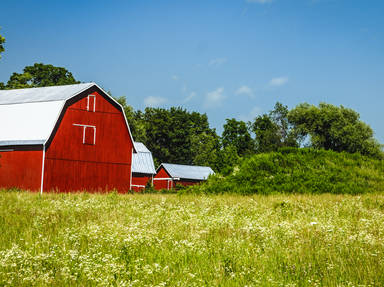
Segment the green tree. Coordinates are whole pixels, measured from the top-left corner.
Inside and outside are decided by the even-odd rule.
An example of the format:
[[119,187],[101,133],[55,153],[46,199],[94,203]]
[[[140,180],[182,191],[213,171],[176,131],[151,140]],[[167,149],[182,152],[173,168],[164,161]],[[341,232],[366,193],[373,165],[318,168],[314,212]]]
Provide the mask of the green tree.
[[237,153],[237,149],[234,145],[229,145],[217,151],[217,160],[214,166],[215,169],[221,173],[221,174],[226,175],[230,174],[234,169],[241,159]]
[[1,57],[1,53],[5,51],[4,45],[5,41],[5,39],[1,34],[0,37],[0,59]]
[[309,136],[310,144],[313,148],[322,148],[328,150],[332,150],[340,152],[343,151],[354,153],[358,152],[362,154],[382,158],[382,152],[380,144],[373,138],[373,131],[370,126],[360,120],[359,114],[353,110],[342,106],[338,107],[330,104],[320,103],[318,107],[305,103],[299,105],[289,112],[288,119],[294,126],[296,132],[302,136]]
[[122,106],[133,137],[135,141],[142,142],[146,143],[146,133],[145,126],[143,120],[143,113],[140,111],[135,111],[132,106],[128,105],[125,97],[118,97],[120,98],[116,98],[116,99]]
[[223,147],[227,147],[227,146],[231,145],[236,148],[236,151],[239,156],[243,156],[248,155],[254,153],[254,143],[252,138],[248,130],[246,123],[242,121],[238,121],[233,118],[231,119],[226,119],[226,123],[224,125],[224,130],[222,134],[222,141]]
[[211,133],[203,132],[199,134],[195,134],[191,135],[191,145],[193,156],[194,154],[193,163],[195,165],[206,166],[210,166],[214,171],[219,171],[220,167],[218,164],[219,160],[219,156],[218,152],[220,149],[220,137],[215,133]]
[[155,108],[146,108],[144,112],[140,116],[140,121],[145,127],[145,132],[146,138],[144,143],[152,152],[158,162],[167,162],[183,164],[192,164],[195,158],[196,148],[192,147],[195,141],[194,136],[198,136],[203,133],[212,134],[216,133],[214,129],[210,129],[207,116],[196,112],[187,112],[185,109],[173,107],[169,109]]
[[73,76],[69,71],[62,67],[56,67],[52,65],[48,65],[40,63],[36,63],[32,66],[27,66],[23,69],[23,73],[13,73],[5,86],[3,84],[3,88],[10,89],[40,87],[60,85],[74,84],[79,83]]
[[289,112],[288,107],[278,102],[277,102],[273,110],[266,114],[256,117],[255,121],[251,125],[251,130],[255,133],[256,137],[255,139],[257,151],[260,152],[268,152],[275,151],[283,147],[298,147],[301,138],[297,135],[288,120],[288,114]]

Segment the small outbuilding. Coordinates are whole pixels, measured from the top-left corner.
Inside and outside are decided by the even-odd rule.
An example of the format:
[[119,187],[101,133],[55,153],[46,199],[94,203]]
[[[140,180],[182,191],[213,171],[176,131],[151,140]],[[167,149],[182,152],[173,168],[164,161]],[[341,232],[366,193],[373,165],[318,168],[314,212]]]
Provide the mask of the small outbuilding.
[[81,84],[9,90],[0,90],[0,188],[10,188],[14,187],[31,190],[50,191],[76,191],[80,190],[95,191],[102,191],[115,189],[121,192],[131,190],[131,171],[132,155],[135,150],[132,137],[122,106],[95,83],[81,83]]
[[178,184],[185,186],[197,184],[201,182],[206,180],[211,175],[215,173],[210,167],[204,166],[200,166],[184,165],[176,164],[162,163],[158,168],[155,176],[153,179],[154,186],[156,190],[165,189],[169,190],[173,188]]
[[139,191],[145,189],[148,183],[153,184],[153,178],[156,173],[156,169],[155,168],[153,159],[152,154],[144,144],[140,142],[135,142],[134,145],[135,145],[136,153],[133,154],[132,163],[132,190]]

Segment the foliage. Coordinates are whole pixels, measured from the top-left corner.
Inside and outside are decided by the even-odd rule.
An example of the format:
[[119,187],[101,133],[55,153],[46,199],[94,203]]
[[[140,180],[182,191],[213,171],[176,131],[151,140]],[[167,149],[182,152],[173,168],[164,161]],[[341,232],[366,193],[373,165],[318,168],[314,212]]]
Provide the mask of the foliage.
[[277,102],[273,110],[266,114],[256,117],[255,121],[251,124],[251,128],[256,136],[255,140],[258,153],[276,151],[280,148],[285,147],[297,147],[299,144],[299,139],[293,131],[291,126],[288,120],[288,107],[281,104],[282,103]]
[[350,153],[354,153],[358,152],[365,155],[382,158],[382,154],[381,147],[373,137],[373,131],[369,126],[360,120],[359,114],[355,111],[342,106],[338,107],[325,103],[321,103],[318,107],[305,103],[299,105],[289,112],[288,119],[294,126],[297,133],[303,136],[310,136],[311,146],[315,148],[338,151],[345,151]]
[[5,39],[1,34],[0,37],[0,59],[1,57],[1,53],[5,51],[4,45],[5,41]]
[[220,138],[215,133],[211,132],[212,133],[202,132],[204,133],[196,134],[192,135],[191,140],[191,148],[194,155],[193,162],[194,165],[206,166],[210,166],[217,171],[217,165],[220,160],[219,158],[220,156],[219,152],[220,150]]
[[26,66],[21,74],[17,73],[13,73],[5,86],[4,84],[2,88],[9,89],[28,88],[37,87],[74,84],[79,83],[73,76],[69,71],[62,67],[56,67],[49,64],[36,63],[32,66]]
[[144,124],[142,121],[142,113],[139,111],[135,111],[132,106],[128,105],[125,97],[118,97],[120,98],[116,98],[116,99],[122,106],[129,125],[132,134],[135,141],[142,142],[146,143],[146,133]]
[[231,193],[250,194],[257,193],[261,194],[282,193],[315,193],[356,194],[378,191],[384,191],[384,162],[357,154],[341,153],[330,151],[311,149],[286,148],[276,152],[261,154],[243,160],[233,173],[225,177],[218,175],[209,178],[206,183],[191,187],[185,192],[198,193]]
[[5,286],[382,286],[384,281],[384,197],[381,193],[358,196],[323,195],[319,196],[298,195],[282,196],[217,196],[205,197],[149,194],[121,195],[114,193],[104,195],[92,194],[57,194],[9,193],[3,190],[0,195],[0,285]]
[[212,166],[213,168],[217,165],[220,148],[220,139],[217,135],[215,130],[210,128],[206,114],[202,114],[195,112],[189,112],[184,109],[173,107],[169,109],[153,108],[146,108],[144,112],[140,111],[135,111],[131,106],[127,105],[125,96],[116,99],[123,107],[127,119],[133,136],[136,141],[143,142],[152,152],[156,165],[158,165],[163,162],[169,162],[183,164],[206,165]]
[[226,119],[226,123],[223,125],[224,130],[222,134],[222,141],[223,147],[227,147],[227,146],[231,145],[235,148],[238,155],[241,156],[249,155],[254,153],[254,143],[252,138],[248,130],[246,123],[242,121],[238,121],[233,118],[231,119]]

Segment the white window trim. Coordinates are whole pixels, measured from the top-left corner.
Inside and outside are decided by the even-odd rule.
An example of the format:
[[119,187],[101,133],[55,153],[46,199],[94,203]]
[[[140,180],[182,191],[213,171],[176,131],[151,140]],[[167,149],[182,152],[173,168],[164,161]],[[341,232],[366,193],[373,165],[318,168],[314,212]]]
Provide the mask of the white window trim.
[[93,145],[96,145],[96,126],[91,125],[77,124],[73,124],[73,126],[78,126],[83,127],[83,144],[85,144],[85,138],[86,128],[93,128],[94,130],[94,134]]
[[96,96],[91,94],[87,96],[87,111],[90,111],[90,97],[93,97],[94,98],[93,107],[93,112],[95,112],[96,102]]

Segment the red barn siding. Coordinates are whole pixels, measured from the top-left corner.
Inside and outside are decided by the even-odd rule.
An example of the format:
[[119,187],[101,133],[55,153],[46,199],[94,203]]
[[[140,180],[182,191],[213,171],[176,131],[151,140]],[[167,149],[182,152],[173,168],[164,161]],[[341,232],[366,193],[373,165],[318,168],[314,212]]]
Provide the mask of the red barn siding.
[[[168,184],[168,180],[154,180],[154,186],[156,190],[165,189],[172,189],[173,187],[173,181],[170,181]],[[170,178],[170,176],[167,172],[162,166],[161,168],[154,177],[154,179],[159,178]]]
[[7,152],[0,152],[0,187],[5,188],[11,188],[16,187],[36,191],[40,189],[42,167],[42,163],[43,151],[9,151]]
[[[50,190],[59,189],[60,191],[83,190],[95,191],[116,189],[122,192],[129,190],[130,185],[132,152],[133,144],[125,122],[123,113],[102,96],[95,91],[96,111],[87,111],[87,96],[68,107],[62,119],[58,129],[46,153],[44,179],[44,190]],[[92,136],[86,135],[86,144],[83,144],[83,127],[74,124],[96,126],[96,145],[90,144],[94,131],[86,130],[92,132]]]
[[[150,175],[145,174],[133,173],[132,176],[132,185],[139,185],[146,186],[147,182],[152,180],[152,176]],[[132,189],[132,190],[137,191],[143,190],[145,187],[137,187],[133,186]]]

